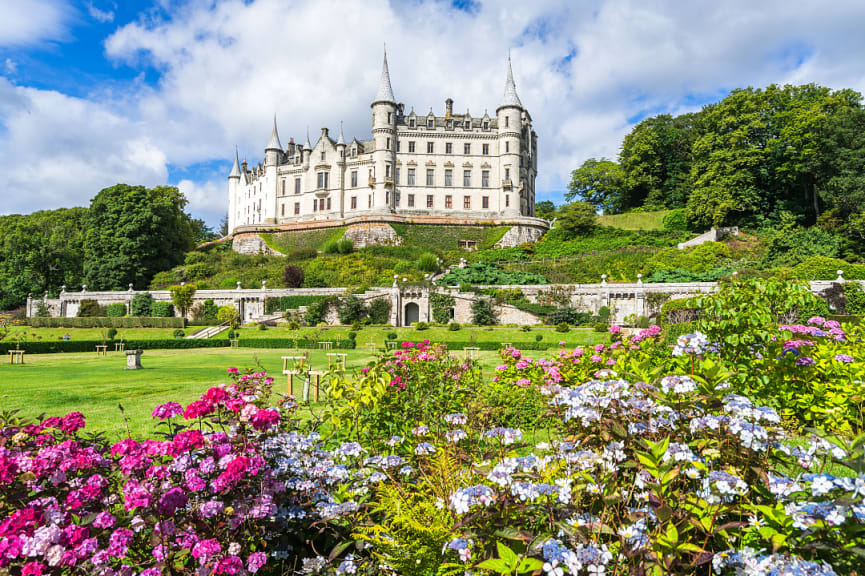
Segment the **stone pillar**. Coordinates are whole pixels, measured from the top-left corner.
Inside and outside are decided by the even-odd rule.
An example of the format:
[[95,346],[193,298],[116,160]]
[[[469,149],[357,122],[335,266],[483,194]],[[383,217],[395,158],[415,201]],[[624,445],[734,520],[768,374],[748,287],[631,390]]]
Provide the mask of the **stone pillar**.
[[142,369],[140,358],[144,351],[140,349],[134,350],[126,350],[125,352],[127,361],[125,369],[129,370],[133,370]]

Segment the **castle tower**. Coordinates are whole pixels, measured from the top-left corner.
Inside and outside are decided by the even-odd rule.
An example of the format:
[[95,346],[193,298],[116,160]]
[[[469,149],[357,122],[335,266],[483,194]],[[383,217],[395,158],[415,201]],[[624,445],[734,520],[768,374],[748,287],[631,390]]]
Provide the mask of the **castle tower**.
[[233,167],[228,177],[229,183],[229,198],[228,221],[228,232],[231,233],[237,225],[237,196],[239,193],[240,175],[239,160],[237,147]]
[[278,178],[277,169],[281,161],[283,153],[277,130],[276,116],[274,114],[274,120],[271,138],[265,149],[264,178],[262,191],[265,195],[262,199],[261,223],[265,224],[277,222],[277,212]]
[[342,121],[341,120],[338,140],[336,145],[337,153],[337,175],[339,179],[339,206],[341,218],[345,216],[345,194],[346,184],[345,180],[346,172],[346,145],[343,133]]
[[371,105],[373,113],[372,126],[372,134],[375,145],[373,154],[375,183],[372,187],[373,193],[373,209],[377,212],[389,212],[395,204],[394,191],[394,175],[396,156],[396,134],[397,106],[391,85],[387,60],[385,50],[379,88],[375,98]]
[[308,170],[310,163],[310,159],[312,147],[311,146],[308,126],[307,128],[306,141],[303,147],[302,152],[303,169]]
[[502,195],[500,207],[506,217],[519,217],[524,210],[523,206],[526,202],[522,190],[524,186],[520,177],[520,139],[521,135],[523,106],[517,94],[512,71],[510,56],[508,56],[507,73],[503,97],[496,111],[498,128],[498,140],[500,163],[500,171],[499,175],[502,186]]

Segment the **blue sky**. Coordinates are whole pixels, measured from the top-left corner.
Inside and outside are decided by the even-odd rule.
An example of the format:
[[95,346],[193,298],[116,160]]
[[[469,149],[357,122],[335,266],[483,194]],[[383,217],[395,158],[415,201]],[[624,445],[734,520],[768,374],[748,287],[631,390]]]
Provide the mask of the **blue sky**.
[[651,114],[689,112],[739,86],[807,82],[865,91],[865,37],[859,28],[865,20],[865,3],[859,1],[811,2],[727,0],[723,2],[659,0],[536,1],[334,0],[173,0],[133,1],[103,0],[0,0],[0,171],[0,214],[86,204],[100,189],[118,182],[178,185],[190,200],[190,211],[216,226],[226,207],[226,179],[235,144],[251,162],[261,161],[273,114],[278,115],[281,140],[304,139],[308,127],[314,141],[323,126],[336,132],[342,120],[347,137],[369,138],[369,103],[377,87],[383,43],[387,42],[392,80],[397,99],[420,113],[443,111],[445,98],[454,98],[456,111],[493,112],[502,93],[507,53],[512,55],[518,91],[539,135],[538,198],[560,201],[571,171],[588,157],[615,156],[623,135],[638,121]]

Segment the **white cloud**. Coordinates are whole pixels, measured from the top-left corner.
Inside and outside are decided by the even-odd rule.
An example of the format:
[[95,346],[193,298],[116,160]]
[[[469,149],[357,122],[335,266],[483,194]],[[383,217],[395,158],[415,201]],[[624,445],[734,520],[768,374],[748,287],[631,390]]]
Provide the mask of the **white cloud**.
[[17,70],[17,63],[10,58],[6,58],[4,62],[4,68],[6,75],[14,75]]
[[45,40],[55,40],[64,36],[67,21],[72,14],[65,0],[0,0],[0,46],[12,46],[33,45]]
[[206,221],[211,226],[217,226],[222,218],[227,214],[227,188],[224,180],[209,180],[198,182],[187,179],[183,179],[177,183],[177,187],[189,201],[187,209]]
[[[167,166],[222,161],[227,174],[236,143],[252,163],[260,160],[270,133],[270,116],[277,113],[283,143],[291,136],[303,141],[308,125],[314,141],[322,125],[335,131],[344,119],[346,137],[369,138],[369,105],[379,82],[382,43],[387,41],[392,81],[397,98],[420,113],[443,110],[445,97],[453,97],[456,110],[493,114],[502,92],[506,54],[511,49],[518,91],[539,135],[539,197],[559,200],[572,169],[591,156],[614,156],[634,117],[693,109],[705,98],[717,98],[734,87],[782,82],[813,82],[865,91],[865,37],[858,28],[865,19],[865,4],[859,0],[836,0],[829,9],[818,0],[784,0],[708,2],[617,0],[575,2],[499,0],[487,2],[473,14],[456,11],[446,2],[336,1],[226,0],[213,2],[168,3],[171,20],[162,20],[150,13],[118,29],[106,41],[106,55],[118,63],[155,68],[162,75],[156,88],[135,81],[126,92],[101,93],[95,86],[93,101],[77,101],[58,94],[37,103],[40,91],[15,87],[13,97],[26,96],[27,106],[3,112],[4,93],[0,88],[0,124],[17,127],[4,134],[0,125],[0,148],[14,152],[15,164],[0,154],[0,169],[44,163],[44,143],[61,139],[54,119],[62,113],[46,106],[67,106],[67,99],[82,109],[82,118],[68,120],[62,137],[74,141],[51,157],[51,165],[71,168],[77,176],[62,187],[71,203],[82,203],[99,189],[108,176],[146,183],[166,178]],[[225,181],[212,174],[183,183],[194,210],[215,214],[214,225],[224,210]],[[52,205],[41,168],[20,179],[34,208]]]
[[113,22],[115,15],[112,10],[102,10],[95,6],[90,1],[87,6],[90,16],[98,22],[103,23]]

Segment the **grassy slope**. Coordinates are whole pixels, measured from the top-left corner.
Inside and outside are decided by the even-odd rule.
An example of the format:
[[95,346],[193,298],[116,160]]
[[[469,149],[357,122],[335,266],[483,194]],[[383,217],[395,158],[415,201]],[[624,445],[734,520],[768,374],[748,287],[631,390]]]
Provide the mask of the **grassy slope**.
[[259,235],[265,242],[270,247],[284,254],[289,254],[295,250],[306,249],[323,250],[326,244],[337,241],[344,235],[346,228],[341,226],[340,228],[292,232],[286,232],[269,234],[265,233]]
[[403,238],[405,245],[428,251],[432,251],[441,255],[445,252],[458,249],[458,240],[468,240],[476,242],[479,250],[491,248],[511,228],[507,226],[478,226],[474,227],[466,226],[446,226],[424,225],[391,224],[395,231]]
[[662,211],[639,212],[620,214],[599,216],[598,220],[601,225],[628,230],[663,230],[663,219],[671,210],[660,210]]

